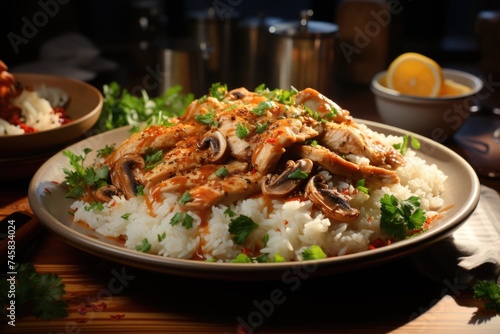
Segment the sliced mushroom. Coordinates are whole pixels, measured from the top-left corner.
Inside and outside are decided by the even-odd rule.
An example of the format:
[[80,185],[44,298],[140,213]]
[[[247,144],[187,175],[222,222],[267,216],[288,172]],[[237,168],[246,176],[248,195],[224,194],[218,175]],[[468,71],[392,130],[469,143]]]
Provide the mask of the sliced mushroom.
[[306,187],[306,196],[312,201],[314,205],[322,211],[325,216],[335,221],[348,222],[353,221],[358,218],[359,214],[358,210],[350,206],[347,196],[342,194],[334,189],[329,189],[324,176],[316,175],[310,179]]
[[292,160],[287,161],[285,170],[280,174],[274,174],[263,182],[261,188],[263,194],[272,197],[285,197],[294,191],[307,177],[302,178],[298,177],[294,177],[294,173],[300,172],[309,174],[313,167],[313,162],[309,159],[301,159],[295,162]]
[[99,188],[93,195],[93,196],[96,201],[105,202],[109,202],[112,198],[114,196],[120,196],[123,194],[116,186],[112,185],[107,185]]
[[225,162],[229,156],[230,150],[226,138],[225,134],[217,129],[207,133],[197,144],[197,148],[204,150],[210,148],[212,152],[208,158],[208,162],[216,164],[220,164]]
[[144,159],[139,154],[126,154],[118,159],[111,171],[111,180],[114,185],[124,193],[127,199],[137,196],[138,188],[141,184],[140,180],[141,180],[145,165]]

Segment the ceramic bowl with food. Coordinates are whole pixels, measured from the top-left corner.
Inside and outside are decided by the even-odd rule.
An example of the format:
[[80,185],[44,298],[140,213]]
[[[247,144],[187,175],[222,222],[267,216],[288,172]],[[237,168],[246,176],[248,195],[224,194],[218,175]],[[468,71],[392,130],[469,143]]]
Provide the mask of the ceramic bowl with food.
[[46,153],[55,152],[71,144],[76,140],[82,138],[94,125],[98,119],[102,109],[103,97],[99,90],[91,85],[81,81],[69,78],[50,75],[38,74],[13,73],[16,81],[20,83],[23,87],[31,87],[35,90],[41,87],[43,87],[64,93],[65,99],[63,107],[69,121],[57,127],[29,133],[15,134],[4,134],[0,135],[0,159],[5,160],[25,159],[31,156],[39,156]]
[[386,71],[378,73],[372,80],[370,88],[374,95],[377,109],[384,123],[413,132],[418,133],[439,142],[443,142],[457,131],[469,116],[469,110],[471,106],[477,104],[477,93],[482,89],[483,84],[480,78],[467,72],[451,69],[442,69],[444,79],[469,87],[468,91],[463,93],[433,97],[424,97],[405,95],[387,87],[385,81]]

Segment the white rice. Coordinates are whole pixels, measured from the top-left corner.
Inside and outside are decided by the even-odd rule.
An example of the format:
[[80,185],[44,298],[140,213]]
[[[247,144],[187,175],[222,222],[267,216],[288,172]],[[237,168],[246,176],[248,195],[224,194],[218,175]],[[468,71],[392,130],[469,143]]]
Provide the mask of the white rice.
[[[33,128],[38,131],[47,130],[61,126],[59,115],[55,113],[49,101],[40,97],[36,91],[31,91],[24,89],[19,96],[12,100],[12,104],[21,109],[21,114],[26,125]],[[16,125],[11,124],[5,120],[0,119],[0,135],[16,135],[25,133],[24,129]]]
[[[370,191],[370,195],[355,191],[353,187],[344,182],[339,185],[352,193],[351,206],[360,209],[360,216],[355,222],[347,223],[330,222],[319,210],[314,210],[311,201],[286,201],[273,200],[270,205],[262,198],[242,199],[228,208],[237,214],[250,217],[259,226],[250,235],[245,246],[257,253],[268,253],[270,257],[278,254],[288,261],[301,260],[303,249],[317,244],[329,256],[337,256],[368,250],[372,242],[379,238],[388,237],[380,229],[380,199],[385,193],[392,194],[400,200],[404,200],[413,195],[420,197],[421,207],[430,217],[444,204],[440,195],[444,190],[444,184],[447,176],[434,165],[429,165],[409,148],[405,154],[406,165],[396,169],[402,183]],[[191,258],[199,251],[205,258],[220,261],[230,261],[242,252],[242,246],[235,244],[227,228],[231,220],[225,212],[228,207],[224,206],[213,207],[208,216],[206,224],[202,226],[202,218],[191,212],[194,219],[193,227],[188,229],[178,224],[174,226],[170,225],[170,219],[180,208],[177,203],[178,196],[166,194],[163,203],[155,203],[152,207],[153,212],[148,212],[147,196],[141,196],[127,200],[116,197],[101,211],[95,210],[85,211],[87,204],[81,201],[75,202],[71,208],[75,210],[75,220],[84,222],[101,234],[113,237],[121,236],[125,238],[125,246],[134,250],[146,238],[151,245],[150,253],[179,258]],[[368,130],[382,142],[391,145],[402,140],[398,137],[381,135]],[[157,237],[165,232],[166,237],[160,242]],[[333,181],[328,173],[322,172],[328,180]],[[127,220],[121,217],[127,213],[131,213]],[[264,238],[267,234],[268,240],[264,244]],[[362,164],[364,159],[358,159]]]

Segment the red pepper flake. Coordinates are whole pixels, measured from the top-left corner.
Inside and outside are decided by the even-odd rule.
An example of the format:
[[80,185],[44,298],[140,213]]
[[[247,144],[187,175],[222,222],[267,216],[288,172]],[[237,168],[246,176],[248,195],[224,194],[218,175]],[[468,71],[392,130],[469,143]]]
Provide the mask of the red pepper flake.
[[349,189],[347,188],[343,188],[342,190],[342,194],[347,195],[349,195]]
[[384,240],[380,238],[377,238],[373,243],[369,245],[369,249],[371,250],[392,244],[390,240]]
[[284,223],[285,226],[289,224],[289,223],[286,219]]
[[46,187],[45,186],[44,190],[47,194],[51,195],[53,193]]
[[251,255],[252,253],[252,251],[250,249],[246,248],[241,248],[241,252],[247,255]]
[[84,305],[79,305],[81,306],[77,307],[76,312],[77,312],[81,315],[84,315],[88,313],[88,310],[86,306]]
[[75,321],[77,323],[86,323],[90,320],[88,318],[84,318],[78,317],[80,318],[76,318]]
[[59,182],[55,181],[50,181],[51,183],[55,185],[59,185]]
[[125,317],[125,314],[113,314],[115,315],[110,315],[110,318],[117,320],[119,320],[124,317]]
[[92,309],[97,312],[101,312],[105,310],[107,308],[107,304],[103,301],[102,301],[98,304],[94,304],[96,303],[91,304]]
[[271,143],[272,144],[276,142],[276,139],[274,138],[270,138],[266,140],[267,143]]
[[276,228],[277,233],[278,232],[281,232],[281,229],[280,228]]

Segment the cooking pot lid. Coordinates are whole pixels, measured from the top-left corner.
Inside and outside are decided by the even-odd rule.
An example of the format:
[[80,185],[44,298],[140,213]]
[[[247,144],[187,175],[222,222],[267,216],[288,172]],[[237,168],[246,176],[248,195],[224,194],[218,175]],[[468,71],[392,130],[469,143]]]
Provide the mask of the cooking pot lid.
[[313,36],[318,37],[329,35],[333,35],[338,32],[338,26],[332,23],[320,21],[314,21],[310,20],[305,24],[301,24],[301,21],[288,22],[280,23],[274,25],[269,28],[269,31],[274,34],[282,36],[297,37],[309,37]]
[[278,17],[263,16],[255,16],[253,17],[247,17],[241,20],[240,25],[245,28],[254,28],[263,27],[268,28],[272,26],[283,22],[283,19]]

